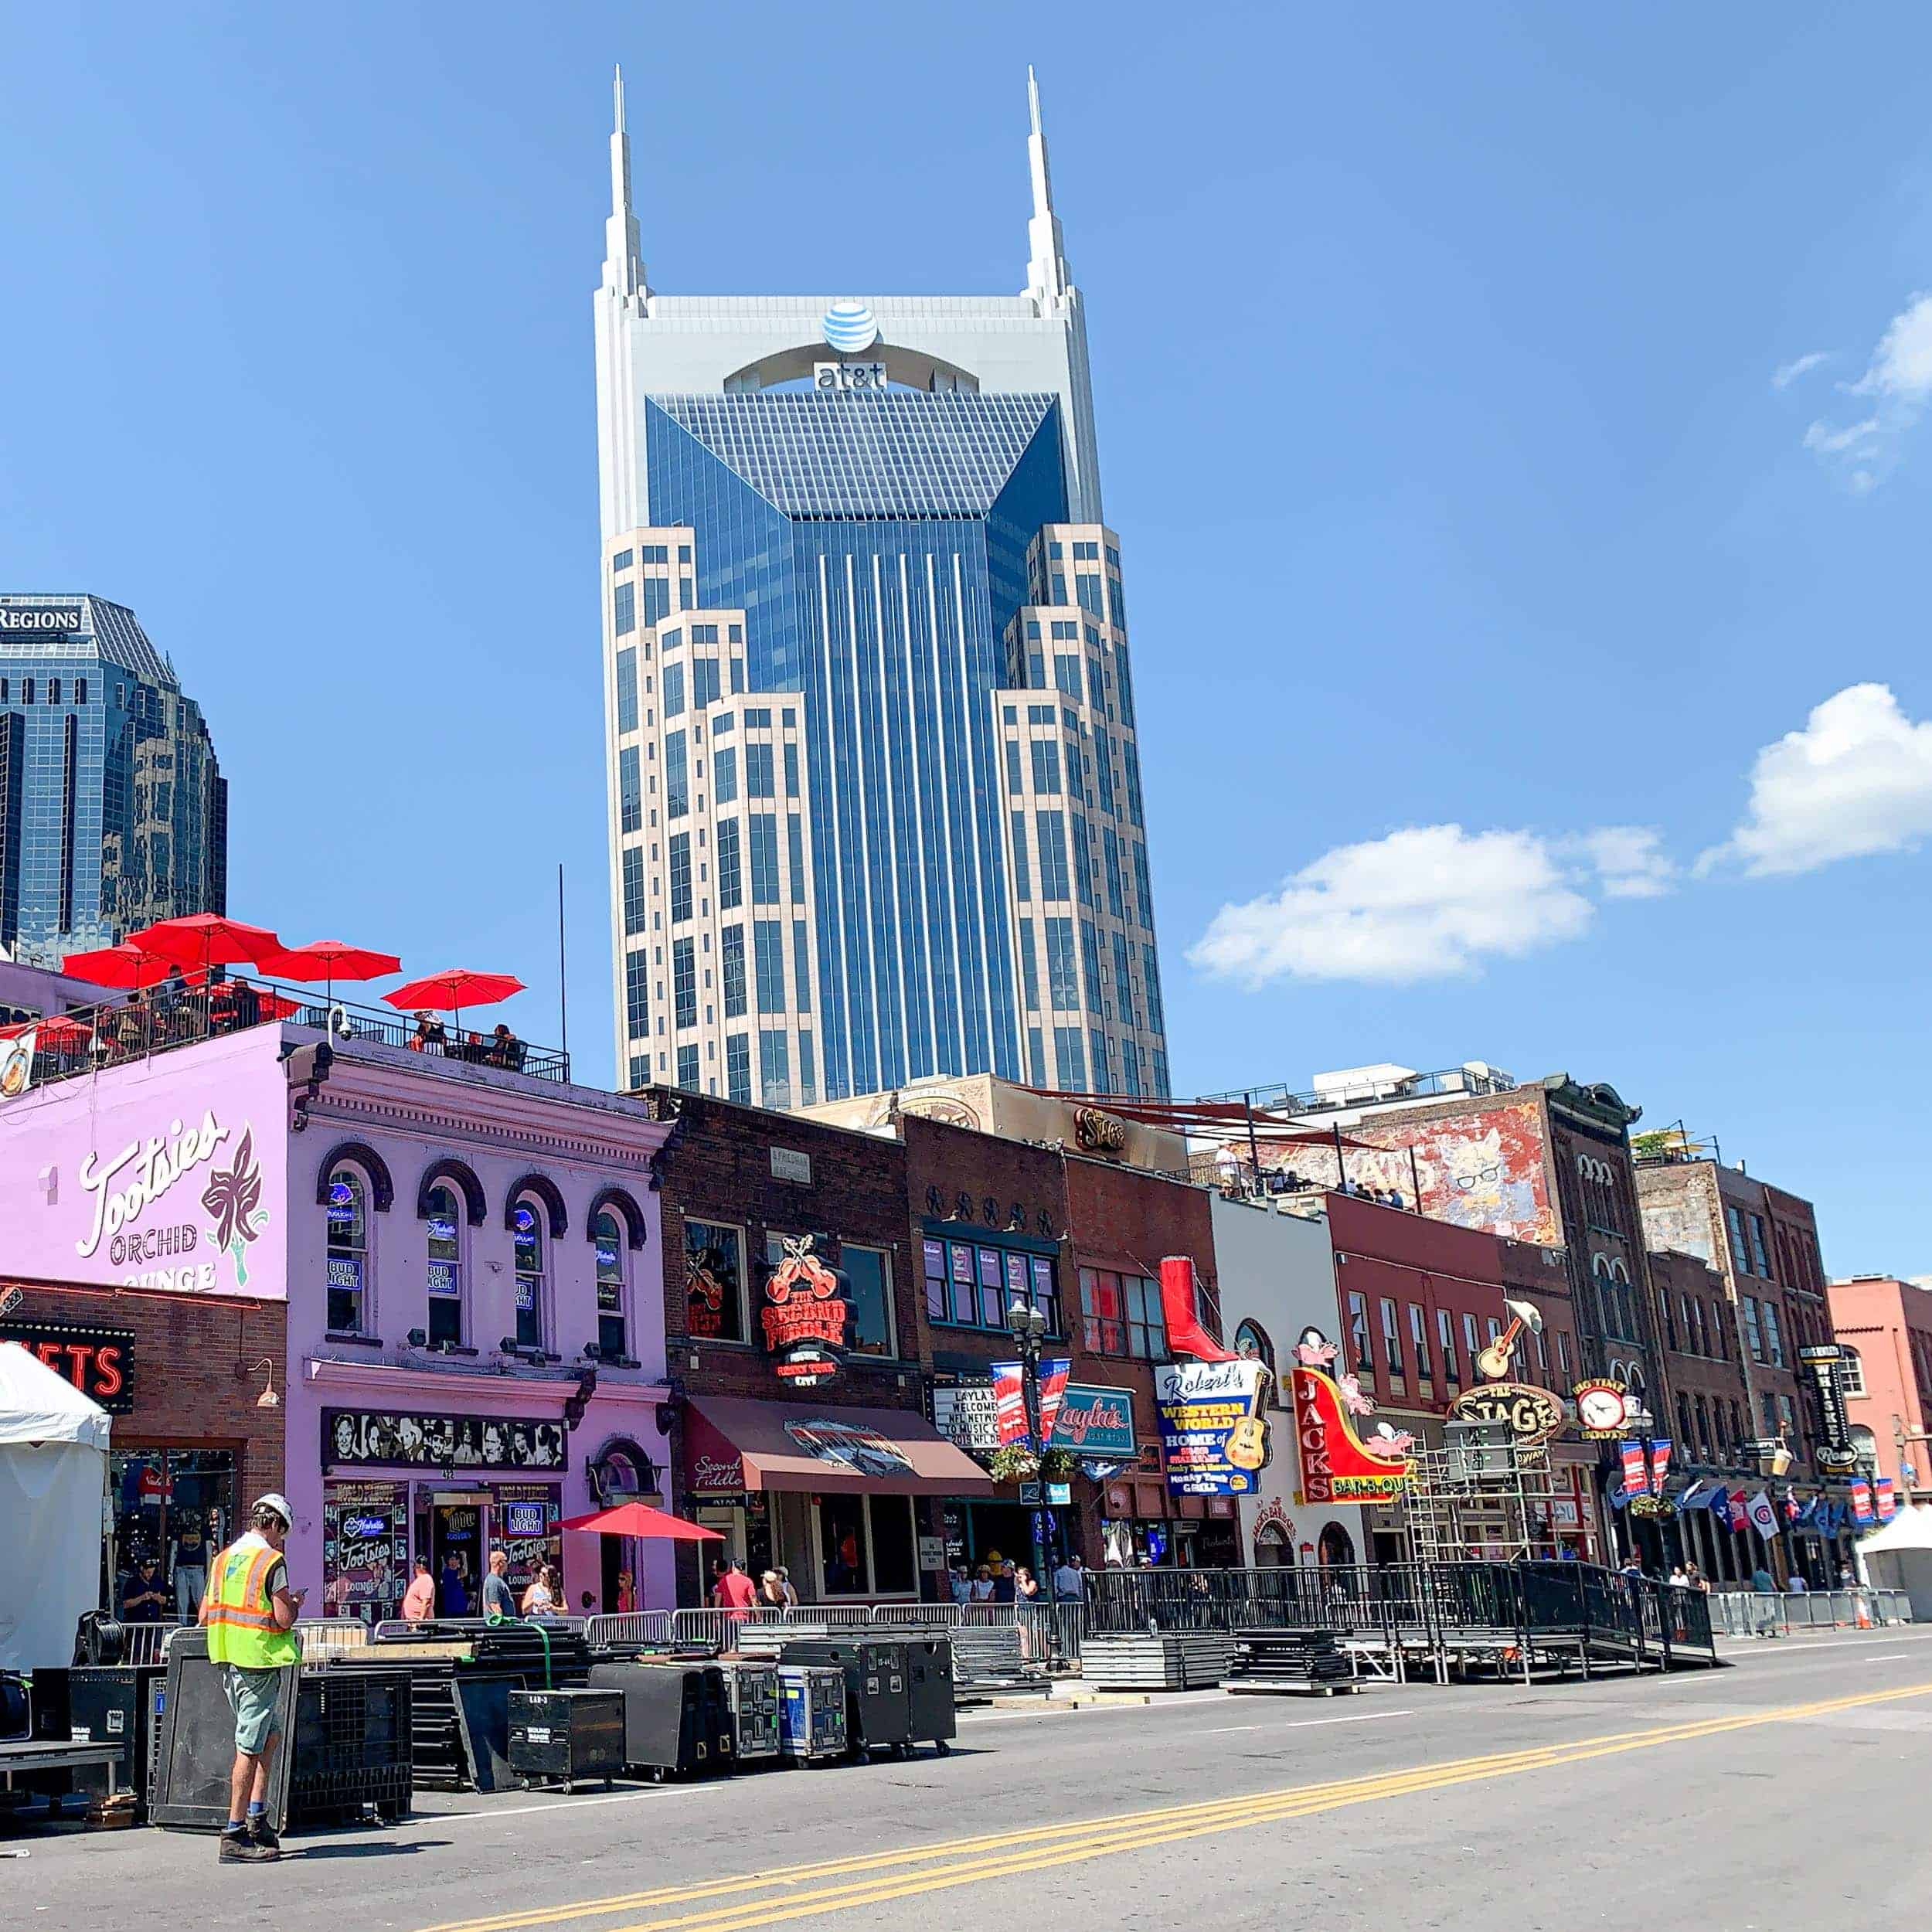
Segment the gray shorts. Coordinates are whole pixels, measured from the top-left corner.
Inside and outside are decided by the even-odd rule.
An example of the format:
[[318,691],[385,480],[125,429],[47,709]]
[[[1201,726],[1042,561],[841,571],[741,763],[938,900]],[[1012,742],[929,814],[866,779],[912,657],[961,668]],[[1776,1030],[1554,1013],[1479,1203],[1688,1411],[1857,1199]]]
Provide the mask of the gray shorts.
[[278,1707],[284,1672],[277,1668],[252,1669],[230,1665],[224,1666],[223,1685],[235,1721],[236,1750],[243,1755],[258,1756],[281,1726]]

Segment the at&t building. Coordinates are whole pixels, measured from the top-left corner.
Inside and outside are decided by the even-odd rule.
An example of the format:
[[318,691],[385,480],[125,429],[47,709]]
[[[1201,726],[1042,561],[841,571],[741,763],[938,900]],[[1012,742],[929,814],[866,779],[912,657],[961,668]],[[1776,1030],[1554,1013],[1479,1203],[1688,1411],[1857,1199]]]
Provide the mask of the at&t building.
[[596,311],[610,818],[620,1076],[782,1107],[829,1102],[935,1074],[987,1073],[1052,1089],[1165,1095],[1168,1080],[1118,539],[1103,521],[1082,303],[1067,272],[1031,78],[1032,209],[1027,287],[1015,296],[680,296],[653,289],[639,251],[621,80],[611,149],[613,203]]

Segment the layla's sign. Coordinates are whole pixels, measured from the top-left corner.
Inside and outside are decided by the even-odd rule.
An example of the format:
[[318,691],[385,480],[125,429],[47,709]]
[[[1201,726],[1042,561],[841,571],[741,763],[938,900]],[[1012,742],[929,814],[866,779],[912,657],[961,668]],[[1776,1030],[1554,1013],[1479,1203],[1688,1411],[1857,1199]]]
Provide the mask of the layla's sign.
[[838,1372],[847,1335],[850,1307],[844,1295],[842,1277],[814,1252],[815,1236],[784,1237],[784,1257],[766,1284],[768,1305],[761,1311],[761,1327],[778,1376],[791,1386],[811,1387],[822,1383]]
[[451,1417],[376,1411],[326,1410],[322,1413],[322,1458],[325,1464],[451,1468],[564,1468],[567,1462],[566,1433],[562,1422],[485,1417]]
[[1505,1424],[1519,1447],[1529,1447],[1546,1442],[1559,1433],[1566,1420],[1561,1401],[1553,1393],[1528,1384],[1498,1381],[1464,1392],[1451,1406],[1450,1417],[1458,1420]]
[[1303,1481],[1298,1500],[1307,1505],[1352,1502],[1386,1503],[1396,1499],[1413,1475],[1413,1460],[1402,1449],[1386,1455],[1376,1454],[1358,1437],[1345,1410],[1340,1388],[1325,1372],[1305,1365],[1291,1370],[1291,1401]]
[[1131,1391],[1125,1389],[1068,1383],[1049,1436],[1049,1447],[1065,1448],[1082,1457],[1131,1458],[1136,1449]]
[[1223,1496],[1252,1493],[1270,1452],[1266,1420],[1259,1412],[1270,1377],[1265,1365],[1255,1359],[1236,1359],[1222,1362],[1178,1362],[1156,1366],[1154,1372],[1162,1453],[1171,1492],[1181,1495]]
[[133,1331],[57,1322],[0,1321],[0,1340],[15,1342],[111,1413],[128,1413],[133,1408]]

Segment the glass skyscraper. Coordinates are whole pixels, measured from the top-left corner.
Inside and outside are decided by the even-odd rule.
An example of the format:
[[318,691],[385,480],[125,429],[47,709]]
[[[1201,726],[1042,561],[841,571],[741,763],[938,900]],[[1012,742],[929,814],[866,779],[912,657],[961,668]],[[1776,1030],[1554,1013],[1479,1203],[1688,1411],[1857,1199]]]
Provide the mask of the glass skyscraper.
[[129,609],[94,595],[0,593],[0,947],[24,962],[55,966],[65,953],[106,945],[153,920],[226,908],[227,795],[205,720]]
[[608,740],[619,1074],[784,1107],[836,1100],[941,1073],[981,1073],[1077,1091],[1165,1094],[1167,1074],[1117,539],[1101,522],[1083,318],[1061,252],[1035,96],[1030,143],[1035,205],[1029,290],[1018,298],[670,298],[650,290],[638,250],[620,83],[604,284],[597,299]]

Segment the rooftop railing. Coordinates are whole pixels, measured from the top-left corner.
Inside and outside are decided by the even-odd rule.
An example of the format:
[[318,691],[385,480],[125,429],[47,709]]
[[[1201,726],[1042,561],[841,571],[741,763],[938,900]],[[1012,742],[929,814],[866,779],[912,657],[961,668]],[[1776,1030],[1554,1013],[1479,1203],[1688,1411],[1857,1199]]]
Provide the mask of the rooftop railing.
[[386,1008],[364,1007],[319,995],[313,987],[295,987],[232,975],[205,985],[162,985],[130,995],[120,1003],[81,1009],[29,1024],[36,1040],[29,1079],[33,1086],[49,1084],[264,1025],[286,1023],[313,1029],[338,1044],[366,1041],[560,1083],[570,1081],[570,1056],[563,1050],[531,1045],[513,1035],[458,1026],[453,1016],[434,1015],[422,1020]]
[[1286,1083],[1274,1083],[1199,1097],[1206,1100],[1231,1102],[1247,1101],[1258,1111],[1301,1114],[1399,1104],[1411,1100],[1447,1096],[1480,1096],[1513,1090],[1518,1084],[1512,1077],[1494,1070],[1485,1073],[1469,1067],[1458,1067],[1322,1090],[1298,1091]]

